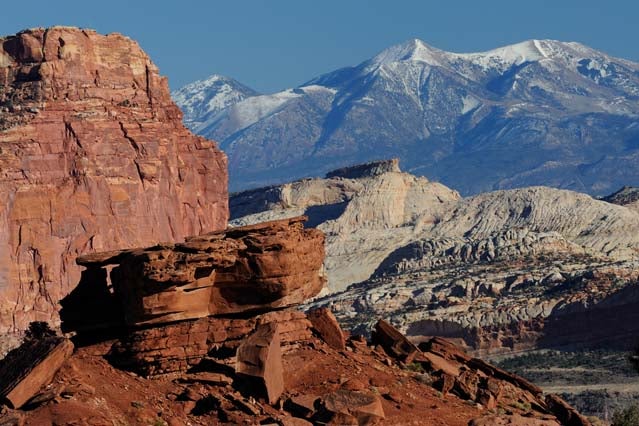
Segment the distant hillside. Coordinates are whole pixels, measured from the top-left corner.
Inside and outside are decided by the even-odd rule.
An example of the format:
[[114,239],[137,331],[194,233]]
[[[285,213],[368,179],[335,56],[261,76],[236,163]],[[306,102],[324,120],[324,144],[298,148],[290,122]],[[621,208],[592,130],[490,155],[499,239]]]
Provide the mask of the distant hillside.
[[232,191],[281,182],[305,176],[318,176],[331,169],[381,158],[400,157],[406,170],[444,183],[467,195],[489,190],[536,185],[545,185],[602,195],[613,191],[625,184],[639,185],[639,64],[613,57],[578,43],[543,40],[532,40],[482,53],[458,54],[436,49],[419,40],[412,40],[388,49],[360,64],[320,76],[299,87],[268,95],[242,94],[226,108],[207,114],[192,110],[192,98],[200,99],[216,92],[214,88],[179,93],[175,100],[184,108],[186,122],[199,133],[219,141],[229,158]]

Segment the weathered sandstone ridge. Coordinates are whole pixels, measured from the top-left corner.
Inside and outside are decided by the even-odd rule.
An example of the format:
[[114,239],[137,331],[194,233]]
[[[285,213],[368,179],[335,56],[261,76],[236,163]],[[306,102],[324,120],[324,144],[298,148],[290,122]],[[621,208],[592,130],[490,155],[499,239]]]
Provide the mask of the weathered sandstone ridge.
[[[422,182],[408,174],[382,168],[380,173],[363,173],[361,178],[341,178],[313,179],[232,195],[230,202],[232,218],[247,212],[248,200],[268,200],[257,204],[262,211],[234,219],[233,223],[243,223],[305,212],[327,233],[327,266],[330,290],[343,289],[314,302],[314,306],[330,306],[341,323],[351,329],[365,334],[379,317],[386,318],[415,341],[426,340],[435,335],[452,338],[477,354],[509,353],[537,348],[603,346],[623,347],[637,331],[636,259],[639,248],[639,213],[631,208],[602,201],[580,193],[541,187],[492,192],[469,198],[441,197],[455,192],[433,182],[419,186],[425,194],[412,202],[410,197],[398,201],[394,196],[412,186],[397,185],[393,191],[378,197],[389,182]],[[350,273],[352,266],[362,264],[367,266],[359,281]],[[362,225],[367,217],[375,217],[374,227]],[[317,214],[332,211],[332,216]]]
[[602,198],[602,200],[610,203],[625,206],[633,209],[639,212],[639,188],[625,186],[614,193]]
[[119,34],[100,35],[93,31],[74,28],[56,27],[48,29],[33,29],[0,39],[0,195],[5,202],[0,206],[0,334],[23,329],[32,320],[54,320],[58,309],[57,304],[80,280],[80,268],[73,262],[78,254],[122,248],[145,246],[163,241],[178,241],[189,235],[196,235],[225,228],[227,219],[227,159],[214,143],[191,134],[181,123],[181,113],[170,98],[166,79],[159,76],[157,68],[135,42]]
[[[304,216],[237,228],[187,238],[185,243],[164,244],[146,248],[90,254],[78,257],[77,264],[87,267],[86,276],[92,278],[75,291],[88,293],[85,298],[77,298],[73,292],[63,303],[62,320],[75,309],[87,310],[86,315],[97,312],[92,308],[85,309],[92,300],[109,293],[109,283],[113,288],[113,297],[119,301],[124,313],[124,323],[129,326],[167,323],[182,320],[276,309],[301,303],[320,292],[326,281],[321,272],[324,255],[324,235],[316,229],[303,229]],[[107,270],[112,268],[109,282],[107,278]],[[95,328],[97,321],[88,321]],[[93,298],[88,292],[93,290]]]
[[[83,418],[102,425],[104,418],[147,423],[196,424],[274,424],[283,425],[336,424],[343,425],[404,424],[412,419],[423,425],[439,424],[464,425],[471,421],[511,421],[511,417],[532,419],[543,425],[557,425],[570,416],[580,425],[590,424],[557,396],[544,397],[540,389],[522,379],[469,356],[442,339],[431,339],[419,349],[383,320],[376,325],[372,345],[358,335],[348,339],[330,310],[322,308],[303,313],[295,308],[318,293],[325,283],[321,264],[324,257],[323,232],[303,227],[304,217],[238,227],[186,239],[184,243],[163,244],[146,248],[88,254],[76,259],[85,269],[80,285],[62,301],[63,328],[75,331],[76,354],[70,340],[51,335],[51,331],[33,322],[28,339],[0,362],[0,371],[13,372],[0,378],[0,403],[17,410],[0,410],[0,422],[36,424],[74,423]],[[123,401],[140,411],[126,411],[111,407]],[[135,380],[115,368],[134,371]],[[150,406],[151,417],[140,409]]]
[[326,234],[327,256],[325,263],[328,279],[328,292],[344,290],[349,284],[367,279],[385,258],[397,248],[407,243],[442,217],[451,204],[459,199],[458,193],[438,183],[430,182],[426,179],[401,172],[397,160],[388,160],[334,171],[325,179],[307,179],[288,184],[235,194],[230,198],[231,224],[242,225],[302,214],[309,216],[309,226],[316,226]]
[[146,375],[155,375],[184,370],[197,363],[217,345],[232,350],[258,326],[284,322],[276,336],[284,343],[310,337],[311,324],[302,313],[281,310],[296,306],[317,295],[325,284],[322,268],[324,253],[324,235],[318,229],[304,229],[305,216],[220,231],[189,238],[184,243],[166,244],[145,248],[91,254],[78,257],[77,263],[85,267],[82,281],[62,302],[61,318],[63,330],[77,332],[81,336],[90,336],[122,328],[127,332],[114,347],[112,353],[114,361]]

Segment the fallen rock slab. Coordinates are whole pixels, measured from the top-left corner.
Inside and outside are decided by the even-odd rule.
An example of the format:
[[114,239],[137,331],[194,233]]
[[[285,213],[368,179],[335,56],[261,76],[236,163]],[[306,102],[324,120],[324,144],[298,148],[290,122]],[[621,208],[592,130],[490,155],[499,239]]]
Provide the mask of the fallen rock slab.
[[308,418],[312,416],[317,411],[318,407],[318,403],[320,399],[318,396],[306,394],[307,395],[300,395],[289,398],[284,405],[285,409],[292,414],[297,417]]
[[215,386],[224,386],[232,384],[233,379],[224,374],[211,372],[197,372],[199,373],[188,374],[180,378],[180,381],[186,383],[200,383],[207,384]]
[[318,334],[323,341],[333,348],[339,350],[345,350],[345,339],[344,334],[340,326],[332,312],[327,307],[320,308],[314,309],[308,312],[308,319],[311,321],[313,328]]
[[279,398],[284,390],[284,385],[282,361],[279,332],[277,323],[268,323],[258,326],[257,330],[243,341],[237,350],[236,373],[253,379],[257,379],[258,384],[265,392],[267,399],[270,404],[274,404]]
[[50,382],[56,373],[73,352],[74,347],[69,339],[54,337],[27,341],[9,354],[2,362],[0,366],[0,394],[2,402],[12,408],[20,408],[38,393],[42,387]]
[[372,336],[372,343],[381,345],[388,354],[396,358],[405,362],[410,362],[415,355],[420,353],[420,351],[415,344],[411,342],[400,332],[394,327],[384,320],[379,320],[376,324]]

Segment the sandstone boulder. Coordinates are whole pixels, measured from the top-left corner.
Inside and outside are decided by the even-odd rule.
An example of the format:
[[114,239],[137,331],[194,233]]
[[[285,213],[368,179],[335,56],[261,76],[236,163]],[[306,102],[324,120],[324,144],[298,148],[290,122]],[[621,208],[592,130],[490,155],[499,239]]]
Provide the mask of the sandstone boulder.
[[308,312],[308,317],[312,324],[313,328],[326,343],[333,348],[339,350],[345,350],[345,341],[344,334],[340,326],[332,312],[327,308],[317,308]]
[[411,342],[399,331],[384,320],[379,320],[376,324],[372,336],[372,343],[381,345],[388,354],[405,362],[410,362],[414,356],[420,352],[416,345]]
[[258,327],[256,331],[242,342],[237,351],[236,373],[245,376],[256,379],[265,392],[268,402],[274,404],[279,398],[284,390],[284,385],[282,361],[279,333],[277,324],[271,323],[267,323]]
[[351,391],[342,389],[334,392],[323,397],[323,407],[329,416],[328,424],[352,424],[361,426],[374,424],[379,422],[385,418],[383,407],[380,398],[376,395],[366,392]]
[[[143,249],[94,254],[80,257],[76,261],[90,270],[118,266],[111,272],[114,294],[122,303],[126,323],[131,326],[164,323],[180,320],[200,318],[211,315],[226,315],[259,310],[263,311],[298,304],[319,293],[326,281],[321,272],[324,251],[322,231],[303,228],[305,216],[238,228],[187,239],[185,243],[160,245]],[[103,281],[92,285],[106,287],[107,283]]]

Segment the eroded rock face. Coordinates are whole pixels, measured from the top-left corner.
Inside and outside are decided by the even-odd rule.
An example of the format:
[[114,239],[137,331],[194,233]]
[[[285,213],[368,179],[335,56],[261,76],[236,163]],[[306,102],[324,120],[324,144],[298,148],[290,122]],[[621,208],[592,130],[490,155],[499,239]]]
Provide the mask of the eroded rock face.
[[[326,282],[321,272],[324,255],[324,236],[320,230],[303,228],[304,216],[218,232],[188,239],[185,243],[160,245],[144,249],[102,253],[80,257],[77,262],[92,270],[118,264],[111,274],[115,297],[123,302],[125,323],[130,326],[160,324],[174,321],[200,318],[212,315],[225,315],[270,310],[298,304],[318,294]],[[106,281],[93,285],[107,287]]]
[[80,279],[80,268],[73,263],[77,254],[119,248],[144,246],[168,240],[172,241],[224,228],[227,220],[227,159],[214,143],[191,134],[181,123],[181,114],[170,98],[166,79],[159,76],[157,68],[135,42],[119,34],[101,35],[89,30],[57,27],[49,29],[32,29],[0,40],[0,198],[5,201],[0,205],[0,333],[22,329],[31,320],[55,320],[56,304]]
[[200,363],[205,356],[209,356],[217,362],[234,368],[236,351],[245,339],[249,337],[254,330],[265,324],[272,324],[278,326],[278,334],[282,352],[287,352],[290,347],[301,342],[310,341],[312,337],[311,324],[302,312],[291,310],[289,311],[275,311],[245,319],[239,318],[220,318],[210,317],[164,325],[133,331],[118,341],[111,350],[111,359],[116,365],[133,370],[145,376],[155,376],[184,371]]
[[[89,254],[78,258],[77,263],[87,268],[78,287],[61,302],[64,308],[61,314],[63,331],[76,331],[80,337],[94,336],[114,328],[123,330],[111,352],[111,359],[116,364],[150,376],[184,371],[197,364],[206,356],[215,357],[225,364],[233,364],[236,351],[243,341],[264,324],[277,325],[277,341],[286,351],[286,345],[306,341],[312,337],[312,324],[304,313],[288,309],[304,302],[319,293],[326,281],[322,269],[324,254],[324,235],[320,230],[303,228],[304,216],[190,237],[184,243],[159,245],[147,248]],[[340,335],[340,331],[334,317],[330,315]]]
[[326,179],[307,179],[272,187],[247,191],[233,195],[229,200],[233,225],[244,225],[303,214],[309,216],[309,223],[326,233],[327,255],[325,265],[329,281],[327,291],[332,292],[343,290],[349,285],[366,279],[376,270],[382,261],[396,249],[413,240],[440,221],[460,198],[458,193],[438,183],[401,172],[397,160],[388,160],[342,169],[329,173]]

